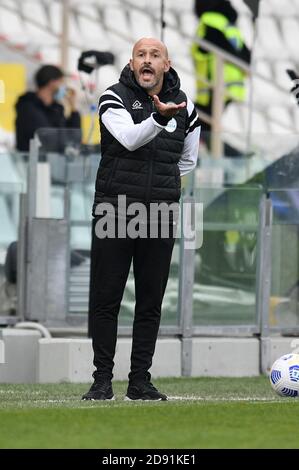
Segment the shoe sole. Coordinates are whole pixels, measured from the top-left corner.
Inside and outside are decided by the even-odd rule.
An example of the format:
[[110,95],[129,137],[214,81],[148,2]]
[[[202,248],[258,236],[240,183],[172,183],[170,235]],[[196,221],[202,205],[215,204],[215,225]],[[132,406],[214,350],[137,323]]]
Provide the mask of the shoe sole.
[[100,399],[88,398],[83,398],[80,400],[85,401],[113,401],[115,400],[115,396],[111,397],[113,398]]
[[166,400],[161,399],[163,398],[155,399],[140,399],[142,398],[136,399],[132,399],[127,396],[125,396],[124,399],[124,401],[143,401],[141,402],[147,401],[151,402],[164,401],[168,401]]

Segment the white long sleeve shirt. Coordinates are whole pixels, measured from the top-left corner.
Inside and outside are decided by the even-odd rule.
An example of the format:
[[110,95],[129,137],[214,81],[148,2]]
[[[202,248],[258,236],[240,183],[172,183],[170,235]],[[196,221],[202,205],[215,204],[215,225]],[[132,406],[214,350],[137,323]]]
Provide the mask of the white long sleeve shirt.
[[[102,123],[114,138],[129,151],[133,151],[143,146],[155,138],[163,129],[167,128],[168,124],[164,125],[158,123],[154,113],[148,118],[137,124],[135,124],[129,112],[125,109],[121,97],[111,90],[107,90],[101,96],[99,108],[99,113]],[[200,130],[199,119],[192,101],[187,96],[188,126],[186,130],[186,134],[182,153],[178,164],[180,171],[180,175],[184,176],[195,168],[198,159]],[[136,100],[137,105],[141,104]]]

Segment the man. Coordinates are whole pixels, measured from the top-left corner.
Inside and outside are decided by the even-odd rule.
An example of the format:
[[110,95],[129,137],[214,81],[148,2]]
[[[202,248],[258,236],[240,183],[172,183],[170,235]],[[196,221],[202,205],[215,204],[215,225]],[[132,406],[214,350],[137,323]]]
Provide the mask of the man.
[[[199,18],[199,22],[196,33],[198,38],[209,42],[248,64],[250,64],[251,54],[244,41],[243,36],[236,24],[237,20],[237,12],[228,0],[195,0],[195,13]],[[215,79],[216,66],[215,55],[200,47],[198,43],[194,42],[192,46],[191,51],[195,67],[197,92],[195,103],[197,108],[209,116],[212,116],[212,105],[213,95],[212,90],[207,87],[207,81],[213,83]],[[225,106],[232,101],[244,101],[246,97],[245,81],[246,75],[241,69],[230,63],[225,63],[224,68],[225,98]],[[210,124],[202,122],[202,137],[208,146],[210,146],[210,138],[209,134],[211,130]]]
[[[194,169],[198,155],[200,127],[194,105],[181,89],[178,75],[171,67],[166,46],[156,39],[142,38],[134,45],[131,62],[123,69],[119,82],[106,90],[100,98],[99,105],[102,157],[97,176],[93,215],[99,214],[98,206],[109,201],[113,206],[117,205],[118,196],[125,195],[129,203],[140,202],[147,208],[154,202],[164,202],[169,204],[180,201],[180,177]],[[161,306],[168,278],[171,258],[175,238],[171,233],[169,237],[150,238],[114,237],[101,238],[94,236],[92,249],[91,290],[92,333],[95,371],[93,375],[94,383],[82,398],[88,400],[114,399],[111,381],[117,334],[117,318],[131,263],[133,260],[136,299],[130,372],[126,400],[167,400],[166,395],[160,392],[152,385],[150,371],[160,322]]]
[[[16,105],[17,116],[16,119],[16,144],[17,150],[27,152],[29,149],[29,143],[37,129],[44,128],[80,128],[80,116],[76,108],[76,97],[74,91],[68,92],[64,82],[64,75],[61,69],[52,65],[44,65],[36,72],[35,79],[37,90],[36,92],[27,92],[20,97]],[[59,103],[63,100],[67,102],[69,109],[69,116],[65,118],[64,107]]]

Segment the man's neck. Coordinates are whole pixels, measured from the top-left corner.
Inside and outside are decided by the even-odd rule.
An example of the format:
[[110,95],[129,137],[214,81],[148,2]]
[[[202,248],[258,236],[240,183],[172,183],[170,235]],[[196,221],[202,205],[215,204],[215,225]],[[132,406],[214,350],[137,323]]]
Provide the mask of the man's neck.
[[39,98],[44,104],[44,105],[48,106],[52,104],[54,100],[53,101],[53,96],[51,91],[46,88],[42,88],[37,91],[37,95]]
[[157,95],[161,92],[162,88],[163,83],[162,85],[161,83],[161,85],[159,85],[152,89],[148,90],[147,91],[148,95],[152,97],[155,95]]
[[162,83],[158,83],[154,88],[146,90],[149,96],[153,97],[154,95],[158,95],[161,91],[163,87],[164,82],[164,78],[161,82]]

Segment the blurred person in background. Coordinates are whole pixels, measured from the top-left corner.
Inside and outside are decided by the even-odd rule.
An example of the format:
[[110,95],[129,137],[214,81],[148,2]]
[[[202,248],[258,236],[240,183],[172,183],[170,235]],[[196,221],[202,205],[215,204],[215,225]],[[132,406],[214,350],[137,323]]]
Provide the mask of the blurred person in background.
[[20,96],[16,104],[16,146],[18,151],[29,152],[29,143],[37,129],[44,128],[80,128],[80,115],[77,110],[76,99],[76,91],[66,88],[64,73],[60,68],[53,65],[44,65],[36,72],[35,77],[36,91],[29,91]]
[[[197,38],[206,41],[250,65],[251,53],[244,41],[243,36],[236,24],[238,16],[237,12],[228,0],[195,0],[194,12],[199,18],[199,22],[196,33]],[[214,54],[200,47],[198,43],[194,42],[191,49],[193,59],[196,73],[196,95],[195,104],[196,108],[211,117],[212,112],[213,90],[207,87],[205,81],[214,83],[215,79],[216,58]],[[246,97],[245,79],[246,75],[241,69],[234,65],[226,62],[224,66],[225,106],[232,101],[244,101]],[[211,125],[202,121],[202,131],[201,138],[210,149],[210,139]]]
[[[35,74],[36,91],[29,91],[19,97],[16,106],[17,113],[16,120],[16,146],[18,151],[25,152],[29,152],[29,143],[38,129],[42,128],[63,129],[61,128],[77,129],[81,129],[80,116],[76,104],[76,94],[75,90],[66,88],[64,72],[59,68],[53,65],[43,65]],[[6,254],[3,279],[0,279],[0,314],[15,313],[16,307],[17,261],[17,241],[10,243]],[[76,250],[71,250],[71,267],[79,265],[84,261],[84,257]],[[54,140],[55,136],[50,135],[51,140]]]

